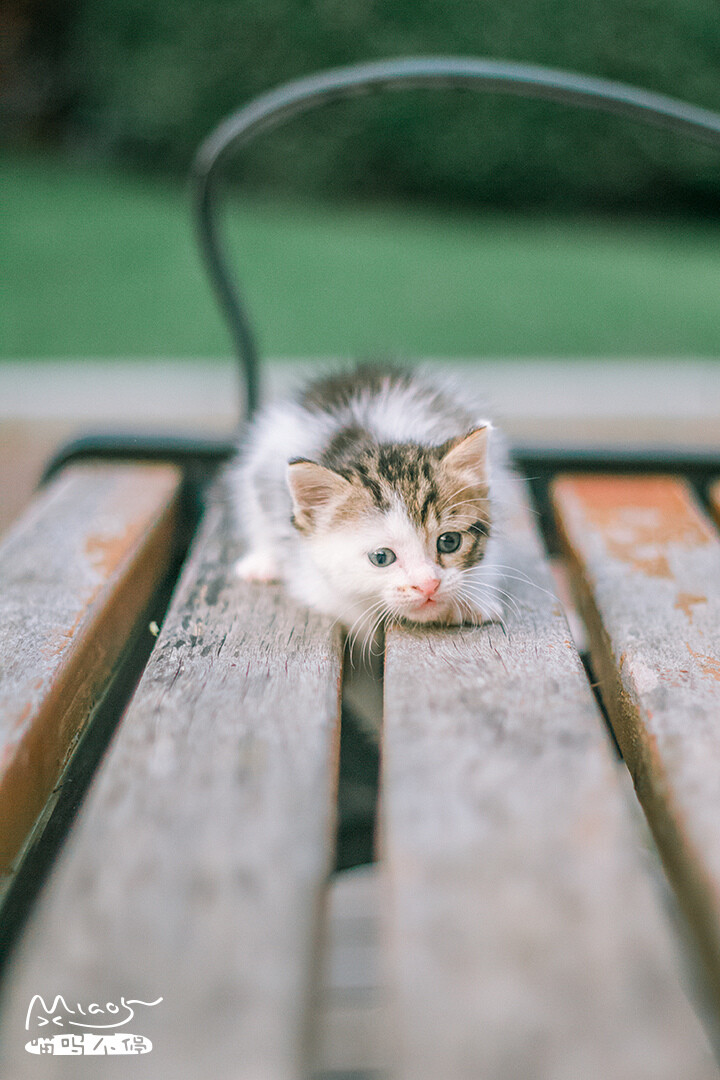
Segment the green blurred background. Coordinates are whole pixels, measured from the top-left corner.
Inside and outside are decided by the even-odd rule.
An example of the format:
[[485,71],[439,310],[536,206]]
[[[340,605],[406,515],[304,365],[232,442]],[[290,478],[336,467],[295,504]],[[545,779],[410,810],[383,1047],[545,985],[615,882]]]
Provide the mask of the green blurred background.
[[[546,103],[449,92],[408,91],[327,106],[261,139],[232,163],[233,196],[227,225],[263,350],[274,355],[408,354],[413,355],[720,355],[720,326],[714,314],[720,289],[720,155],[704,146],[636,124]],[[230,347],[195,253],[184,179],[196,143],[231,109],[279,82],[329,66],[401,54],[471,54],[551,65],[633,83],[720,110],[720,20],[715,5],[694,0],[627,3],[616,0],[469,0],[372,3],[344,0],[5,0],[0,15],[3,150],[0,159],[7,221],[0,240],[6,283],[0,332],[0,356],[209,356],[226,354]]]

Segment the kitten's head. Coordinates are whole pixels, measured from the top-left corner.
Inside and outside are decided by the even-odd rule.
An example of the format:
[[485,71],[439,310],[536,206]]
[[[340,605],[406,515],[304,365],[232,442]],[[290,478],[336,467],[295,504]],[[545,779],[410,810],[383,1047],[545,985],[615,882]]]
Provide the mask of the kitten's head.
[[373,621],[382,615],[398,617],[414,622],[442,622],[461,609],[469,594],[464,589],[465,572],[482,560],[491,528],[488,462],[489,424],[435,448],[411,443],[381,445],[359,441],[336,468],[300,459],[288,465],[288,482],[294,506],[293,524],[306,540],[313,562],[350,611],[366,610]]

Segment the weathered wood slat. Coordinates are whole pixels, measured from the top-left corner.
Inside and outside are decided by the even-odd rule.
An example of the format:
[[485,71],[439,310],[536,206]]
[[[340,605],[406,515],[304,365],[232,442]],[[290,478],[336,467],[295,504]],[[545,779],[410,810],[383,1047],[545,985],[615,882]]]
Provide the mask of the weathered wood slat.
[[507,637],[500,626],[430,630],[394,629],[388,634],[385,670],[385,725],[383,755],[383,845],[390,885],[389,939],[396,1013],[392,1027],[399,1040],[397,1076],[401,1080],[515,1080],[521,1076],[541,1080],[653,1080],[717,1076],[704,1035],[678,983],[673,946],[658,908],[619,773],[598,711],[559,604],[550,593],[552,581],[527,511],[520,509],[510,523],[506,562],[518,569],[508,582],[514,598],[507,615]]
[[68,469],[46,489],[0,544],[0,871],[8,871],[57,780],[63,766],[137,619],[169,566],[180,477],[173,467],[85,465]]
[[720,479],[718,479],[711,487],[709,492],[710,502],[716,521],[720,524]]
[[589,627],[593,660],[613,727],[680,898],[700,939],[720,1010],[720,636],[720,540],[683,482],[667,477],[567,477],[555,483],[554,500],[580,604]]
[[[208,511],[147,668],[42,903],[18,952],[2,1034],[13,1078],[36,1074],[37,1064],[22,1048],[25,1012],[32,994],[63,994],[67,1003],[119,1002],[121,997],[163,1002],[140,1011],[126,1028],[153,1041],[151,1057],[128,1063],[127,1073],[187,1080],[207,1075],[223,1080],[297,1080],[302,1074],[322,890],[330,865],[342,653],[338,634],[327,620],[297,608],[275,587],[242,584],[232,570],[238,551],[230,512],[220,497]],[[74,1058],[47,1057],[42,1070],[47,1077],[77,1077]],[[117,1076],[118,1062],[95,1058],[92,1077]]]

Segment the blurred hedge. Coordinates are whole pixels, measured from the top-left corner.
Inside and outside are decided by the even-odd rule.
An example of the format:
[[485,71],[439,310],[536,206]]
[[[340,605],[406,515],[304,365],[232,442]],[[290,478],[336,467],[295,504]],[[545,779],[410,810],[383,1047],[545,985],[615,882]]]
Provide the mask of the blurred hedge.
[[[473,54],[556,66],[640,85],[720,110],[720,17],[712,0],[473,0],[385,0],[78,0],[65,4],[27,1],[41,30],[45,11],[63,12],[62,48],[57,47],[57,34],[36,34],[37,41],[55,41],[50,67],[56,135],[68,146],[78,145],[134,165],[176,171],[185,169],[200,138],[228,111],[279,82],[326,67],[367,59],[415,53]],[[244,154],[238,168],[249,184],[304,192],[406,194],[503,206],[690,208],[717,209],[720,204],[720,154],[681,138],[584,111],[509,98],[445,92],[407,92],[333,105],[292,122]]]

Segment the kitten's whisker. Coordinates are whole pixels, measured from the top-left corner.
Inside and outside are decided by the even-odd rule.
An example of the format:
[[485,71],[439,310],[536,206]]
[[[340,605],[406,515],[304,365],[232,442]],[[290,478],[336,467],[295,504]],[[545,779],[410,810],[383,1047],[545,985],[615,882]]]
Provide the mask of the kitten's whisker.
[[528,582],[533,583],[531,578],[523,571],[519,568],[507,564],[495,563],[494,566],[498,569],[506,570],[523,576]]
[[[462,598],[467,600],[472,610],[478,603],[482,605],[483,597],[481,596],[473,596],[468,593]],[[493,621],[499,622],[503,629],[505,636],[508,636],[507,625],[501,614],[497,613],[494,618]],[[488,599],[487,595],[484,599]]]
[[389,610],[385,609],[379,614],[370,637],[370,655],[382,656],[384,649],[384,642],[379,653],[373,653],[372,648],[379,630],[384,625],[389,614]]
[[[521,609],[516,599],[509,593],[495,586],[484,584],[485,585],[475,587],[481,590],[478,594],[481,598],[488,595],[488,590],[496,594],[505,598],[507,603],[518,617],[521,615]],[[465,590],[469,595],[473,586],[466,585]],[[482,590],[486,590],[483,594]]]
[[376,606],[363,613],[362,619],[357,620],[353,627],[357,627],[349,638],[349,642],[351,651],[351,656],[357,645],[359,646],[361,659],[363,658],[364,647],[371,629],[374,622],[374,616],[377,608]]
[[[544,591],[549,592],[539,585],[523,571],[516,567],[507,564],[493,563],[492,569],[501,570],[507,572],[502,575],[508,577],[512,574],[517,575],[516,580],[522,581]],[[490,567],[478,567],[487,571]],[[551,593],[549,595],[555,595]]]
[[367,611],[367,618],[370,625],[366,636],[366,640],[371,642],[378,628],[379,628],[389,611],[388,605],[384,600],[380,599],[373,604]]
[[482,625],[479,616],[479,612],[475,609],[470,601],[461,596],[458,599],[460,606],[465,609],[466,615],[463,620],[465,622],[468,617],[471,625],[476,626]]
[[[454,499],[463,494],[463,492],[471,492],[477,489],[477,484],[468,483],[450,493],[450,494],[445,497],[449,500]],[[466,499],[465,502],[472,502],[472,499]]]
[[[514,498],[504,499],[493,494],[491,501],[494,506],[505,507],[518,508],[518,499]],[[525,509],[537,517],[541,517],[541,512],[526,503]]]
[[492,582],[484,581],[471,581],[463,581],[463,588],[479,588],[485,590],[491,590],[506,597],[518,607],[519,603],[518,599],[515,595]]
[[[477,501],[473,500],[467,500],[453,504],[442,506],[442,515],[444,516],[454,513],[463,506],[472,506],[477,507],[478,505]],[[487,503],[489,508],[490,504],[490,500],[482,500]]]
[[365,642],[363,646],[363,656],[368,646],[368,663],[374,655],[381,655],[381,653],[375,654],[372,649],[376,634],[385,617],[389,613],[386,605],[383,605],[370,630],[366,636]]
[[477,506],[476,502],[472,500],[463,500],[463,501],[450,504],[442,504],[442,514],[445,515],[456,511],[462,507],[469,506]]
[[462,598],[458,598],[458,604],[460,608],[460,613],[462,617],[462,624],[465,625],[469,624],[476,627],[478,624],[477,612],[475,611],[470,603]]
[[470,526],[474,524],[479,520],[476,514],[465,517],[455,516],[445,525],[446,529],[448,524],[452,524],[454,526]]
[[[497,579],[504,584],[507,580],[504,574],[495,575],[493,572],[493,580],[489,581],[480,577],[477,571],[481,569],[494,570],[494,567],[483,568],[478,566],[474,566],[460,571],[463,576],[462,583],[464,587],[472,584],[485,588],[491,588],[516,601],[518,598],[508,591],[504,590],[497,583]],[[473,575],[467,578],[463,575]]]
[[[350,654],[351,664],[354,669],[354,650],[363,629],[363,624],[371,620],[374,616],[376,611],[383,608],[384,604],[384,600],[377,600],[361,613],[361,614],[353,623],[347,633],[346,640]],[[364,647],[365,639],[363,639],[363,645],[360,652],[360,658],[363,663],[364,653]]]
[[480,583],[464,582],[459,591],[467,597],[473,597],[482,600],[497,600],[498,596],[503,596],[508,605],[512,607],[513,611],[519,616],[521,612],[515,597],[501,589],[488,583]]
[[553,592],[541,586],[527,577],[520,577],[505,573],[501,573],[502,579],[508,581],[517,581],[522,584],[530,586],[545,594],[557,603],[561,603],[557,595]]
[[501,609],[507,612],[508,608],[516,618],[519,618],[521,613],[512,605],[493,594],[466,594],[470,597],[482,608],[485,603],[492,603],[494,608],[499,601],[501,605]]

